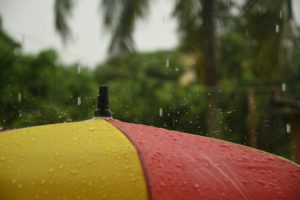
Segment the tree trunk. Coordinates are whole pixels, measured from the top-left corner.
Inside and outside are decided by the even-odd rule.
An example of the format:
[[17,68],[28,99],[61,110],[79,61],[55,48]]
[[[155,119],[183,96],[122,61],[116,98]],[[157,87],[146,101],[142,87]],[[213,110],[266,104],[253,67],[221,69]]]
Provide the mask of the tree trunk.
[[207,104],[207,131],[210,136],[216,137],[220,137],[221,124],[221,117],[219,113],[218,113],[216,88],[217,84],[216,65],[216,59],[215,36],[214,12],[215,0],[203,0],[203,11],[202,15],[203,23],[203,52],[204,56],[205,78],[205,82],[208,89]]
[[255,94],[255,90],[252,88],[248,90],[248,126],[249,142],[251,147],[257,147],[257,141],[256,124],[256,109]]
[[211,87],[215,87],[217,83],[216,68],[216,58],[215,37],[215,31],[214,16],[214,12],[215,0],[203,0],[203,17],[202,15],[203,23],[203,45],[204,63],[206,71],[206,82],[207,86]]
[[293,159],[296,163],[300,164],[300,114],[298,114],[293,117],[291,121],[291,133],[292,139],[291,137],[292,143],[292,155]]

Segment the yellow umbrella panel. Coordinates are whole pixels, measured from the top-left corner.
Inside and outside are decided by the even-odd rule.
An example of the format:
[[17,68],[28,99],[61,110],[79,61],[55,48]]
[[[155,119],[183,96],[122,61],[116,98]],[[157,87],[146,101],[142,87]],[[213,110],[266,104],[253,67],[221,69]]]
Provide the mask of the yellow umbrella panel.
[[8,131],[0,133],[0,200],[13,200],[20,199],[24,200],[43,199],[70,199],[74,200],[79,199],[140,199],[138,200],[148,199],[147,187],[138,155],[134,147],[123,133],[101,118],[80,122],[41,126]]

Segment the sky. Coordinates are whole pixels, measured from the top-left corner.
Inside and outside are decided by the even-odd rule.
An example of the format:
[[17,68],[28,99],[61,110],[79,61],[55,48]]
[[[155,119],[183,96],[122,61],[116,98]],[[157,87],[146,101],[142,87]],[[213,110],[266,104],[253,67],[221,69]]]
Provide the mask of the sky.
[[[73,14],[69,21],[72,31],[74,39],[67,45],[63,45],[59,36],[55,31],[54,24],[54,0],[0,0],[0,12],[4,29],[16,40],[22,43],[23,51],[30,53],[37,53],[43,49],[52,48],[57,50],[61,57],[62,62],[67,63],[71,63],[78,62],[93,68],[98,64],[104,61],[109,56],[107,50],[110,40],[109,33],[104,30],[102,24],[102,19],[99,10],[99,4],[100,0],[77,0]],[[138,22],[134,34],[134,38],[136,45],[138,51],[151,51],[161,49],[166,50],[174,48],[178,43],[178,37],[176,29],[176,21],[170,17],[174,0],[152,0],[149,16],[144,20]],[[293,0],[296,22],[300,22],[300,0]]]
[[[67,63],[78,62],[93,67],[103,61],[108,57],[107,50],[110,40],[109,33],[103,29],[101,16],[99,10],[99,4],[100,0],[77,0],[73,14],[69,21],[72,31],[74,40],[64,46],[59,36],[55,31],[54,24],[54,0],[0,0],[0,14],[2,18],[4,28],[13,38],[22,43],[23,50],[26,52],[37,53],[43,49],[50,48],[57,49],[63,62]],[[149,51],[159,49],[172,49],[177,45],[178,41],[176,30],[176,23],[174,19],[171,19],[170,14],[172,9],[169,5],[171,0],[154,0],[155,4],[152,3],[149,15],[145,20],[138,22],[134,36],[137,50],[144,51]]]

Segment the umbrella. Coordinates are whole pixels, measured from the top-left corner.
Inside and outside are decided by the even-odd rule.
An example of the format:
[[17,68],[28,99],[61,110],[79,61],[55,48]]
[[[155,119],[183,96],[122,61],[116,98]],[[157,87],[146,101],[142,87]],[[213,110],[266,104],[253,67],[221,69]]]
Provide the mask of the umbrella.
[[142,125],[127,123],[109,118],[102,118],[103,116],[110,117],[111,113],[108,107],[107,87],[99,98],[100,102],[96,113],[99,117],[84,121],[41,126],[5,131],[0,134],[0,199],[6,200],[25,199],[118,199],[142,200],[151,199],[155,200],[204,199],[300,199],[300,167],[296,164],[282,158],[244,146],[210,138]]

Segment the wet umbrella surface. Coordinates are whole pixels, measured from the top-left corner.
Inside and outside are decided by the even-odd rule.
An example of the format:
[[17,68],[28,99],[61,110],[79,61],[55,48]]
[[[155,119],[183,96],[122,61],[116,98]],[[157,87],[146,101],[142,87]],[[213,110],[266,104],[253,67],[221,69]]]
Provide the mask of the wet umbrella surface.
[[215,139],[172,131],[148,126],[125,123],[120,121],[95,118],[87,121],[50,125],[7,131],[0,134],[0,199],[6,200],[19,199],[153,199],[173,199],[267,199],[300,199],[300,168],[296,164],[279,157],[243,146]]
[[127,123],[111,119],[112,113],[109,108],[108,87],[100,87],[97,111],[95,112],[96,118],[85,121],[33,127],[3,132],[0,136],[0,200],[33,199],[76,199],[97,200],[101,199],[158,200],[238,199],[279,199],[296,200],[300,199],[300,167],[292,162],[270,154],[243,146],[219,140],[147,126]]

